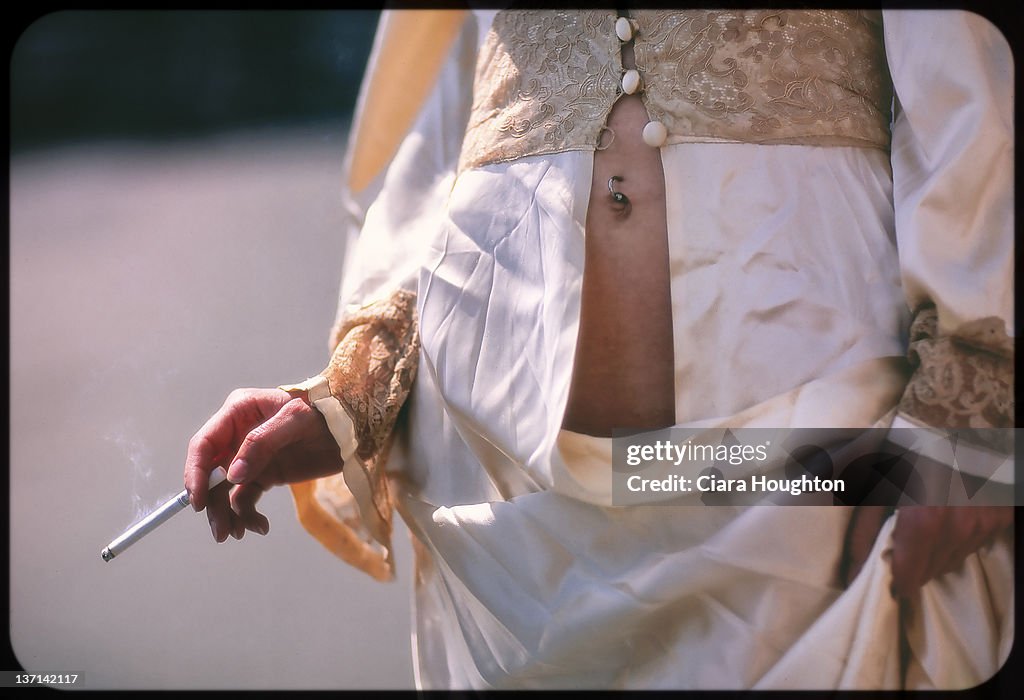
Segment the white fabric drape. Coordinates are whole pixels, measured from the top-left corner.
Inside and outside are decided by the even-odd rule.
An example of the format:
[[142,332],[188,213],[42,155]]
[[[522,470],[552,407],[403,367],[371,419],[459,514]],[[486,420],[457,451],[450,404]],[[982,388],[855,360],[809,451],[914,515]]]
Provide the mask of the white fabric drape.
[[[346,267],[340,313],[402,287],[417,291],[422,354],[405,427],[392,451],[398,509],[422,545],[417,558],[415,640],[417,682],[424,688],[504,687],[777,688],[899,688],[899,635],[907,635],[911,651],[907,686],[957,688],[978,684],[997,669],[1012,643],[1012,544],[1005,540],[970,557],[961,570],[926,585],[902,631],[897,605],[888,595],[891,519],[857,581],[843,591],[836,576],[849,510],[837,507],[609,507],[600,480],[558,448],[577,334],[592,153],[573,151],[455,172],[480,28],[469,21],[434,92],[377,188]],[[696,143],[664,146],[674,316],[676,417],[680,426],[888,427],[908,377],[903,359],[911,305],[936,302],[944,330],[989,315],[1004,318],[1012,335],[1012,59],[998,31],[978,16],[961,12],[884,12],[885,39],[898,105],[891,155],[870,148]]]

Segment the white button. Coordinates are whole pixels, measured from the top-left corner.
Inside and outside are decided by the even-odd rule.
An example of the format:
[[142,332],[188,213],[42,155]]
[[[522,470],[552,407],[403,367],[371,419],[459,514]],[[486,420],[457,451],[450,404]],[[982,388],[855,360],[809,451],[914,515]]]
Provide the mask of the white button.
[[619,39],[624,42],[629,41],[633,35],[633,30],[630,21],[625,17],[619,17],[615,24],[615,31]]
[[623,75],[621,83],[623,91],[627,94],[634,94],[639,89],[641,81],[639,72],[635,69],[631,69],[626,71]]
[[656,148],[662,146],[665,142],[667,138],[667,129],[664,124],[658,121],[650,121],[644,127],[642,133],[642,137],[645,143],[652,147]]

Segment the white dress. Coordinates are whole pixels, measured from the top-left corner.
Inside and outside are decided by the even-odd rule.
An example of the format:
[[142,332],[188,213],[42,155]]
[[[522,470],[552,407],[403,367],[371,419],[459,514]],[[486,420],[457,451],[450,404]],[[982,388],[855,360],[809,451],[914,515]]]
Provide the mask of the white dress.
[[[898,605],[888,594],[891,518],[861,575],[845,590],[836,575],[850,510],[840,507],[611,506],[607,473],[592,466],[611,458],[607,441],[573,444],[561,430],[575,352],[593,150],[560,150],[459,168],[463,126],[471,111],[474,70],[494,12],[468,18],[426,104],[385,171],[350,199],[356,238],[347,258],[338,317],[403,288],[415,294],[420,341],[419,367],[388,462],[394,504],[417,539],[414,648],[417,683],[424,688],[821,688],[966,687],[992,676],[1012,644],[1012,543],[1004,540],[971,556],[962,568],[924,586],[911,624],[901,626]],[[897,99],[890,151],[876,147],[693,141],[663,145],[674,325],[676,421],[680,426],[883,427],[915,416],[896,416],[909,379],[905,352],[912,308],[934,303],[942,336],[999,318],[1012,338],[1012,60],[998,31],[979,16],[959,12],[885,11],[883,17],[886,58]],[[369,495],[347,465],[345,476],[365,519]],[[352,430],[327,415],[347,457],[353,453]],[[352,524],[358,510],[322,494]],[[901,633],[911,649],[905,674],[899,666]]]

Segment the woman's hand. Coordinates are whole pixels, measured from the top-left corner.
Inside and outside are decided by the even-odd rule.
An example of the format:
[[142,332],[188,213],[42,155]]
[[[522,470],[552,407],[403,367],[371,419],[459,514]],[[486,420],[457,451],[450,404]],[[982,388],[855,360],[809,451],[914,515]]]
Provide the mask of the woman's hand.
[[[991,542],[1013,524],[1013,506],[913,506],[900,508],[893,533],[892,592],[895,597],[909,597],[928,581],[959,568],[968,556]],[[848,529],[843,583],[849,585],[865,563],[889,510],[883,506],[857,506]]]
[[[970,554],[991,543],[1013,525],[1014,509],[1010,506],[937,506],[904,506],[899,508],[893,532],[892,568],[892,595],[898,598],[909,597],[928,581],[959,568]],[[879,505],[864,505],[855,507],[847,532],[840,573],[843,585],[849,585],[865,564],[884,522],[892,513],[892,508]],[[887,441],[880,452],[886,455],[904,455],[913,465],[913,473],[921,478],[913,494],[919,503],[942,495],[942,484],[951,478],[950,467],[926,456],[911,452]],[[957,478],[979,489],[986,482],[961,471]],[[928,483],[939,485],[929,489]]]
[[[269,522],[255,507],[263,491],[277,485],[304,481],[340,472],[342,465],[340,453],[323,417],[317,410],[280,389],[237,389],[230,394],[223,405],[190,440],[184,471],[184,482],[195,511],[206,509],[214,538],[221,543],[230,535],[240,540],[246,529],[263,534],[269,532]],[[228,469],[228,481],[237,485],[230,489],[218,488],[208,494],[207,488],[210,472],[219,465]]]

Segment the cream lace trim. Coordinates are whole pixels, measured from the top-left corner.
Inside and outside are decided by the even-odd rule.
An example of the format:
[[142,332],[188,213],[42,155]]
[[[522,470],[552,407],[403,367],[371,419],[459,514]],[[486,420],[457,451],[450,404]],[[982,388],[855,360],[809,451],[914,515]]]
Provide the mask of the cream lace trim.
[[1004,453],[1009,452],[1012,444],[1010,431],[1001,429],[1013,428],[1015,419],[1013,342],[1005,332],[1005,323],[995,318],[979,320],[960,330],[956,336],[937,337],[937,311],[932,305],[918,310],[911,327],[908,357],[915,370],[899,406],[899,411],[919,423],[933,427],[949,429],[971,429],[969,435],[975,440]]
[[[332,396],[342,407],[352,423],[356,439],[354,464],[345,464],[345,473],[291,486],[300,521],[305,528],[335,555],[379,580],[390,580],[395,576],[391,542],[394,504],[385,469],[392,435],[415,378],[419,349],[415,294],[400,290],[388,298],[369,305],[343,318],[333,334],[336,347],[328,366],[320,375],[326,379]],[[355,467],[359,474],[349,473]]]
[[[648,113],[668,128],[668,143],[700,141],[853,145],[888,149],[891,91],[878,12],[795,10],[775,11],[641,10],[630,13],[636,22],[635,55]],[[460,169],[528,156],[571,150],[592,150],[615,100],[621,95],[621,43],[614,32],[615,11],[499,11],[480,51],[474,85],[474,102],[460,160]]]
[[342,319],[334,333],[336,348],[326,369],[320,374],[328,380],[332,394],[345,408],[353,423],[358,444],[356,455],[365,462],[374,459],[380,453],[392,431],[398,414],[412,386],[418,362],[419,340],[416,322],[416,297],[412,292],[398,291],[387,299],[373,303]]

